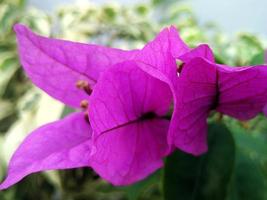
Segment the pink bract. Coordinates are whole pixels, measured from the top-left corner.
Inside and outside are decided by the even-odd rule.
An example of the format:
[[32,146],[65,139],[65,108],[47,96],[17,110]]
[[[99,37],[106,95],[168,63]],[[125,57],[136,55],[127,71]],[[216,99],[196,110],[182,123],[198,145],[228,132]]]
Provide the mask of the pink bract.
[[[163,158],[169,154],[175,147],[194,155],[199,155],[207,152],[207,119],[211,110],[215,110],[241,120],[251,119],[263,110],[267,115],[267,67],[263,65],[259,66],[235,67],[216,64],[213,54],[208,45],[200,45],[194,49],[190,49],[181,39],[176,29],[172,26],[161,31],[156,38],[139,50],[124,50],[89,44],[84,44],[61,40],[47,38],[31,32],[27,27],[18,24],[14,28],[16,32],[18,41],[20,61],[26,73],[33,83],[53,97],[67,105],[76,108],[82,108],[84,113],[75,113],[61,120],[46,125],[34,131],[24,140],[11,159],[6,180],[0,185],[0,189],[4,189],[14,184],[29,174],[45,170],[84,167],[91,167],[102,177],[115,185],[126,185],[139,181],[163,166]],[[171,116],[166,116],[172,105],[174,110]],[[178,67],[176,60],[181,61]]]
[[134,61],[128,61],[123,63],[115,65],[104,73],[100,78],[98,83],[94,89],[90,101],[91,108],[89,114],[91,125],[94,131],[93,136],[93,142],[95,150],[91,160],[92,167],[104,178],[117,185],[133,183],[147,176],[163,165],[163,157],[167,155],[168,151],[168,146],[166,136],[170,122],[164,118],[169,109],[172,96],[168,85],[161,81],[149,75],[137,67]]
[[14,28],[17,35],[18,46],[20,61],[26,73],[33,83],[53,97],[74,108],[79,108],[80,102],[84,99],[88,99],[88,95],[76,87],[76,81],[81,80],[87,81],[92,88],[102,72],[114,64],[132,58],[139,50],[132,50],[126,51],[118,49],[105,47],[100,45],[84,44],[80,43],[48,38],[35,34],[30,29],[18,23]]
[[[84,167],[92,167],[104,178],[116,185],[126,185],[142,179],[163,165],[162,158],[169,153],[169,147],[167,143],[167,135],[170,121],[164,119],[164,115],[168,112],[172,98],[172,94],[168,84],[159,79],[156,72],[152,76],[139,68],[139,63],[148,63],[155,68],[161,67],[161,75],[169,78],[168,72],[175,79],[176,72],[175,65],[166,66],[162,69],[162,64],[167,63],[175,64],[174,59],[169,52],[169,45],[163,47],[169,57],[161,57],[159,53],[160,63],[151,63],[145,49],[153,49],[157,51],[162,46],[154,46],[153,41],[146,46],[144,50],[135,50],[127,51],[95,45],[77,43],[43,37],[35,34],[23,25],[16,25],[15,29],[17,36],[21,63],[32,82],[55,98],[70,106],[77,108],[82,104],[83,109],[87,112],[87,106],[89,101],[89,120],[83,113],[73,114],[61,120],[41,127],[28,136],[15,153],[9,164],[8,176],[0,187],[4,189],[19,181],[28,174],[45,170]],[[187,48],[178,35],[174,35],[173,28],[163,30],[155,40],[160,41],[159,45],[163,44],[165,39],[168,44],[170,39],[176,42],[176,51],[186,51]]]
[[43,126],[34,131],[25,139],[12,157],[8,169],[8,176],[0,186],[0,189],[5,189],[19,181],[28,174],[45,170],[58,169],[65,169],[89,166],[91,149],[91,137],[92,131],[90,126],[85,120],[83,113],[74,113],[63,119]]

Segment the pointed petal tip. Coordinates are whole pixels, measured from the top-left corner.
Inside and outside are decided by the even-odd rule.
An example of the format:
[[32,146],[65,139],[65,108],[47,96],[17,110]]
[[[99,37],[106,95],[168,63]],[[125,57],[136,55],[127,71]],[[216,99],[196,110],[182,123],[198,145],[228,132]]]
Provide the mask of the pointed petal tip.
[[3,184],[1,184],[0,187],[0,191],[3,190],[7,189],[6,188],[6,186],[5,188]]
[[205,43],[203,43],[198,46],[201,47],[211,49],[209,45]]
[[2,183],[0,185],[0,191],[3,190],[4,190],[8,189],[16,183],[22,180],[24,177],[21,177],[16,180],[15,180],[8,176],[6,176]]
[[179,32],[178,28],[174,25],[172,25],[169,27],[170,31]]
[[14,185],[12,184],[6,184],[6,180],[1,184],[0,185],[0,191],[8,189],[11,185]]
[[206,43],[203,43],[198,46],[199,47],[206,49],[207,53],[211,54],[212,55],[213,55],[213,51],[211,47]]
[[169,32],[169,27],[166,27],[162,28],[158,35],[168,34]]
[[160,29],[160,31],[157,35],[167,34],[172,33],[178,34],[179,36],[179,33],[177,29],[174,25],[170,25],[166,26]]
[[16,32],[14,33],[18,33],[17,34],[22,32],[23,31],[27,28],[25,25],[18,23],[17,23],[13,25],[13,30]]
[[0,184],[0,190],[6,189],[22,180],[25,177],[31,174],[49,170],[78,168],[83,167],[88,167],[90,161],[91,135],[91,128],[87,122],[84,119],[83,113],[73,113],[62,119],[45,125],[32,132],[22,143],[10,160],[6,179]]
[[164,32],[171,33],[179,35],[179,29],[174,25],[170,25],[166,27],[161,30],[161,32]]

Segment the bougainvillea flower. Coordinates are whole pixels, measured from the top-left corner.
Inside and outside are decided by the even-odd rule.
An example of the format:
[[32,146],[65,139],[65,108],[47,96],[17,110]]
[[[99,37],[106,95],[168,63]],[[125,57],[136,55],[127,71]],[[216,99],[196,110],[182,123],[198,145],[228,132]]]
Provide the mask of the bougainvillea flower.
[[[152,76],[168,84],[173,94],[173,112],[168,133],[168,142],[170,146],[174,145],[176,147],[189,153],[196,155],[204,153],[207,149],[206,138],[198,136],[200,135],[206,134],[206,122],[210,106],[213,102],[213,98],[207,98],[202,100],[206,107],[201,110],[200,111],[196,104],[192,104],[198,97],[198,92],[202,95],[204,95],[212,90],[213,92],[212,96],[216,96],[216,70],[212,70],[213,67],[211,67],[197,63],[198,58],[202,58],[212,62],[214,61],[214,56],[210,49],[207,45],[201,45],[194,49],[190,50],[185,44],[181,42],[180,38],[175,28],[171,26],[171,28],[160,33],[158,37],[145,46],[143,50],[137,53],[136,58],[139,61],[138,66]],[[202,126],[197,128],[203,128],[203,132],[199,132],[199,130],[192,127],[196,118],[201,116],[202,121],[204,122]],[[205,85],[209,85],[211,82],[215,84],[215,90],[207,87],[202,88],[198,83],[198,80],[201,85],[202,80]],[[188,142],[191,138],[191,134],[196,134],[200,139],[195,143]],[[182,61],[182,65],[177,69],[176,60]],[[191,114],[194,109],[201,112],[194,116]],[[186,105],[190,108],[184,108],[186,101],[190,101],[191,105]],[[183,48],[178,48],[173,44],[178,44],[180,43]],[[199,78],[194,82],[193,78]],[[203,112],[205,112],[205,114],[202,118]],[[188,69],[184,69],[185,66]],[[182,73],[178,73],[182,70]]]
[[[167,137],[169,129],[169,123],[164,117],[169,109],[171,101],[176,94],[177,68],[173,54],[180,56],[190,51],[186,44],[181,40],[174,26],[161,31],[155,39],[147,44],[144,48],[137,53],[133,60],[118,64],[105,72],[96,85],[90,99],[89,119],[93,130],[93,141],[95,152],[92,157],[91,165],[101,176],[115,184],[128,184],[143,178],[163,165],[162,158],[169,153],[171,148],[167,143]],[[205,52],[198,51],[205,55]]]
[[[119,185],[130,184],[143,178],[162,166],[162,159],[168,152],[167,137],[169,122],[162,117],[169,109],[172,97],[171,89],[166,82],[171,76],[174,81],[177,74],[175,60],[171,55],[169,46],[175,47],[172,52],[185,52],[189,50],[179,37],[174,34],[175,28],[165,29],[157,36],[154,42],[149,43],[143,50],[126,51],[93,45],[89,45],[47,38],[35,34],[23,25],[15,25],[18,40],[20,60],[29,78],[39,87],[55,98],[75,108],[83,108],[87,113],[89,102],[90,119],[83,113],[73,114],[59,121],[43,126],[29,135],[14,154],[8,168],[8,175],[5,181],[0,185],[0,189],[4,189],[17,182],[30,173],[47,170],[83,167],[93,167],[100,175],[114,184]],[[138,68],[140,63],[148,65],[154,69],[161,68],[153,72],[147,73]],[[151,63],[152,59],[144,52],[148,50],[159,56],[156,63]],[[163,57],[156,52],[162,48],[164,49]],[[159,77],[165,77],[165,82]],[[174,41],[176,45],[169,42]]]
[[[135,180],[139,180],[162,166],[162,158],[171,152],[171,148],[167,144],[166,140],[169,130],[169,123],[164,117],[170,106],[170,99],[177,100],[180,96],[177,85],[178,81],[177,70],[177,66],[173,55],[177,55],[182,60],[186,62],[196,57],[203,57],[213,61],[213,54],[210,53],[208,46],[202,45],[192,51],[186,46],[180,38],[175,28],[171,27],[170,29],[165,29],[152,41],[136,54],[134,61],[129,61],[115,65],[110,70],[106,71],[100,79],[95,87],[90,100],[89,118],[94,132],[93,137],[95,153],[93,154],[91,164],[96,171],[104,178],[111,181],[116,184],[128,184]],[[176,124],[181,122],[172,119],[170,123]],[[177,47],[172,45],[177,43]],[[176,107],[175,101],[173,106]]]
[[169,143],[173,143],[177,147],[187,152],[195,155],[199,155],[207,151],[207,118],[210,111],[213,107],[215,103],[216,99],[217,91],[217,76],[216,69],[215,65],[210,64],[206,62],[202,62],[202,58],[195,58],[184,64],[184,65],[179,76],[177,87],[177,92],[179,95],[176,101],[176,105],[173,116],[173,121],[178,122],[171,125],[170,129],[170,133],[168,136]]
[[173,125],[170,129],[170,134],[168,140],[177,147],[187,152],[195,155],[199,155],[207,151],[207,118],[211,110],[217,110],[217,111],[240,120],[247,120],[255,117],[258,113],[264,111],[266,115],[267,91],[267,66],[262,65],[260,66],[233,67],[224,65],[220,65],[202,57],[192,59],[188,62],[184,64],[183,68],[179,76],[179,80],[177,86],[177,92],[179,93],[179,97],[176,102],[175,114],[173,120],[180,123],[173,123]]
[[[215,110],[241,120],[246,120],[252,118],[263,110],[267,114],[267,108],[264,107],[267,101],[267,79],[266,75],[267,71],[267,66],[233,67],[216,64],[213,54],[208,45],[201,45],[196,48],[191,50],[185,45],[180,45],[184,47],[179,49],[173,47],[178,37],[171,37],[162,33],[162,37],[154,40],[143,49],[142,54],[137,52],[137,57],[140,56],[141,64],[138,65],[145,71],[151,75],[167,83],[172,91],[174,100],[174,107],[168,135],[168,143],[186,152],[196,155],[204,154],[207,150],[207,119],[211,110]],[[177,66],[171,57],[181,61],[181,65],[178,69],[178,77],[173,74],[177,73]],[[169,31],[175,35],[175,30],[172,26]],[[142,60],[144,53],[149,59]],[[163,39],[165,35],[169,40]]]
[[163,165],[163,158],[168,152],[167,135],[170,121],[164,118],[169,109],[172,97],[171,92],[167,84],[149,75],[137,67],[136,63],[132,61],[128,61],[117,65],[106,71],[100,78],[94,90],[90,99],[90,105],[89,116],[92,128],[94,131],[93,137],[95,152],[91,159],[91,165],[96,171],[100,175],[114,184],[130,184],[147,176]]

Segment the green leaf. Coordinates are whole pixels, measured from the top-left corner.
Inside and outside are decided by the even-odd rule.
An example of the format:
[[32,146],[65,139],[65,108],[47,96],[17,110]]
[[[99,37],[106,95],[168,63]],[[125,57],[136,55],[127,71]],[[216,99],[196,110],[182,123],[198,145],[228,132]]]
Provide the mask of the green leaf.
[[[252,130],[249,130],[242,127],[236,123],[229,124],[236,142],[237,152],[237,156],[234,173],[232,178],[231,185],[231,189],[228,196],[227,200],[266,200],[267,198],[267,151],[266,140],[265,135],[252,133]],[[251,127],[253,130],[260,125],[257,122],[256,126]]]
[[180,151],[174,152],[171,156],[167,158],[166,163],[164,177],[164,183],[163,187],[165,200],[172,200],[176,199],[183,200],[224,200],[226,196],[228,187],[234,166],[235,154],[235,146],[234,141],[230,132],[223,124],[214,124],[209,125],[209,150],[205,155],[198,157],[193,156]]
[[255,159],[259,159],[261,161],[267,160],[267,149],[266,140],[264,136],[262,135],[251,134],[251,132],[249,132],[246,130],[238,126],[231,126],[235,128],[232,130],[234,138],[236,142],[236,146],[245,153],[251,156]]
[[125,187],[121,188],[126,192],[126,194],[129,200],[137,200],[140,195],[148,188],[152,185],[157,184],[161,173],[161,170],[159,170],[147,178],[132,185]]
[[223,57],[218,54],[215,54],[215,59],[216,63],[221,64],[225,64],[223,60]]
[[238,150],[237,153],[237,159],[235,168],[235,172],[232,178],[231,185],[231,189],[228,196],[227,200],[266,200],[267,198],[267,186],[265,182],[264,176],[260,168],[259,163],[252,159],[246,154],[240,150]]
[[61,114],[60,118],[63,118],[68,115],[74,112],[75,110],[74,109],[67,106],[65,106]]
[[264,51],[263,51],[259,53],[253,57],[250,63],[252,65],[259,65],[264,64]]

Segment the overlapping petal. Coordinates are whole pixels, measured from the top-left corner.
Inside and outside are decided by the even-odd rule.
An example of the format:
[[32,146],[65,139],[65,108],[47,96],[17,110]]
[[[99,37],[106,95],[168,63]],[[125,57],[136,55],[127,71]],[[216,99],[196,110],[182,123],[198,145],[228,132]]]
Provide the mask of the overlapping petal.
[[89,118],[93,129],[93,139],[95,147],[94,153],[91,164],[94,169],[104,178],[116,185],[123,185],[132,183],[143,178],[163,165],[162,158],[166,155],[168,148],[166,136],[167,135],[169,122],[163,118],[169,109],[172,96],[169,88],[167,84],[151,76],[138,68],[136,62],[129,61],[118,64],[107,70],[100,78],[90,98]]
[[232,67],[224,65],[218,65],[218,89],[219,97],[217,106],[216,110],[220,112],[236,118],[240,120],[247,120],[252,118],[256,116],[259,112],[265,111],[264,107],[267,103],[267,65],[236,67]]
[[85,44],[80,43],[48,38],[35,34],[23,25],[18,24],[14,26],[17,37],[19,49],[19,54],[21,63],[32,82],[53,97],[72,107],[79,107],[81,100],[88,99],[88,94],[76,87],[76,82],[79,80],[87,81],[92,87],[96,82],[99,76],[105,69],[114,64],[131,58],[138,52],[137,50],[127,51],[97,45]]
[[173,57],[177,58],[190,51],[190,49],[187,45],[182,39],[179,34],[178,30],[173,26],[172,26],[169,28],[168,35],[170,45],[169,50],[171,53]]
[[82,113],[75,113],[63,119],[43,126],[34,131],[27,137],[16,151],[9,164],[8,171],[8,175],[4,182],[0,185],[0,189],[5,189],[16,183],[29,174],[45,170],[62,169],[82,167],[86,167],[89,166],[91,149],[91,137],[92,131],[89,124],[86,121]]
[[169,121],[162,119],[151,119],[153,120],[141,121],[133,123],[113,129],[104,133],[100,136],[98,138],[95,142],[96,153],[91,156],[91,165],[96,172],[103,178],[115,185],[126,185],[134,183],[141,180],[163,166],[163,157],[166,156],[167,146],[166,135],[168,131]]
[[215,62],[215,59],[212,51],[208,45],[206,44],[201,44],[195,48],[179,56],[175,56],[175,58],[179,59],[185,63],[189,62],[193,59],[199,57],[205,59],[206,59],[211,62]]
[[177,68],[174,55],[180,56],[189,51],[189,49],[180,38],[177,32],[174,27],[169,28],[171,29],[167,28],[163,29],[156,37],[155,39],[146,44],[144,48],[137,53],[135,57],[135,60],[139,61],[138,64],[140,68],[152,76],[161,80],[167,83],[174,92],[175,88],[175,83],[177,79]]
[[178,96],[173,116],[173,121],[178,123],[172,123],[170,127],[170,132],[169,143],[173,142],[175,146],[187,152],[195,155],[199,155],[203,153],[207,150],[207,120],[209,112],[214,109],[222,113],[241,120],[247,120],[252,118],[263,111],[266,115],[267,91],[267,66],[263,65],[259,66],[230,67],[230,66],[216,64],[206,56],[195,58],[197,57],[187,55],[189,59],[188,59],[181,72],[177,86],[177,92]]
[[[94,45],[89,45],[46,38],[35,34],[22,25],[16,25],[15,29],[19,44],[19,51],[22,64],[28,75],[36,85],[54,97],[73,107],[78,107],[83,99],[90,100],[89,115],[91,126],[85,121],[83,114],[74,114],[63,120],[42,127],[33,132],[23,143],[12,158],[7,179],[0,187],[1,190],[13,184],[28,174],[42,170],[92,166],[101,176],[115,185],[127,185],[142,179],[163,165],[162,158],[167,155],[174,146],[184,151],[195,155],[199,155],[207,151],[207,120],[209,112],[213,109],[241,120],[251,119],[263,110],[267,115],[267,66],[242,67],[236,68],[216,64],[213,54],[208,45],[200,45],[196,48],[191,50],[181,39],[177,31],[174,27],[167,28],[160,32],[155,39],[150,42],[141,50],[125,51]],[[77,88],[75,83],[80,80],[87,81],[94,89],[90,98],[86,91]],[[169,109],[172,101],[174,106],[171,121],[166,120],[165,116]],[[177,70],[176,59],[183,61],[181,69]]]
[[173,122],[170,127],[170,133],[168,138],[169,142],[173,144],[184,151],[195,155],[199,155],[207,151],[207,120],[210,110],[214,108],[216,100],[217,94],[217,78],[216,65],[207,62],[201,58],[198,57],[193,59],[184,65],[182,72],[180,73],[176,91],[179,96],[177,96],[176,105],[174,109],[173,118]]
[[[168,142],[170,145],[174,145],[178,148],[192,154],[199,155],[207,150],[206,137],[206,131],[207,127],[206,123],[206,119],[210,110],[210,107],[213,102],[212,100],[216,94],[216,70],[214,66],[206,63],[201,59],[202,57],[209,60],[214,61],[214,56],[208,45],[201,45],[196,48],[191,50],[183,43],[174,27],[169,28],[171,29],[166,28],[152,41],[147,44],[137,55],[137,60],[141,60],[140,68],[152,76],[157,78],[167,83],[172,91],[173,96],[174,108],[169,130],[168,138]],[[184,67],[188,68],[178,77],[176,63],[176,59],[180,59],[185,63]],[[199,98],[199,106],[196,99],[194,103],[195,107],[190,103],[195,98]],[[211,75],[208,69],[212,69]],[[196,129],[192,127],[196,125]]]

